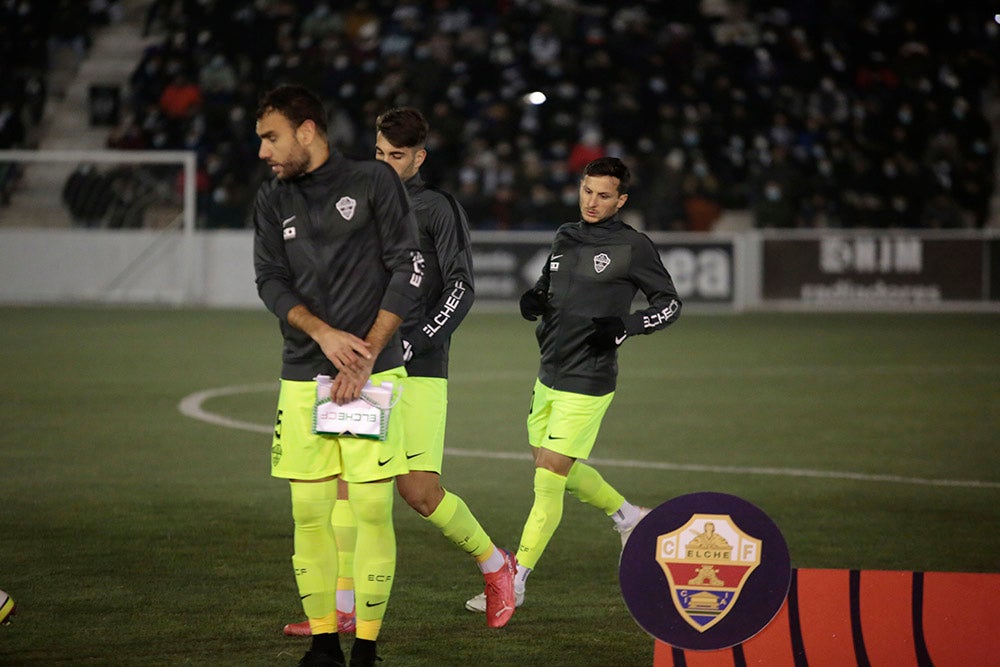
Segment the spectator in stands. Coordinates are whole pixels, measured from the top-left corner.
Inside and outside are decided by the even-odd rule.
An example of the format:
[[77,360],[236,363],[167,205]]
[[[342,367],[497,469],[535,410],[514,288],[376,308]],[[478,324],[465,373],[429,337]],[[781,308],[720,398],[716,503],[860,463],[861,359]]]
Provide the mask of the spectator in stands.
[[[790,132],[784,140],[776,139],[776,133],[771,133],[771,141],[775,142],[772,148],[763,150],[762,163],[756,179],[752,203],[756,226],[760,228],[790,228],[796,226],[797,206],[801,191],[801,178],[798,170],[791,160],[788,144],[792,141]],[[772,125],[772,130],[777,126]]]
[[643,180],[640,190],[647,193],[643,200],[643,216],[646,230],[683,231],[687,229],[683,190],[685,155],[681,149],[674,147],[662,160],[662,165],[652,165],[636,170],[640,174],[648,174],[647,180]]
[[198,71],[198,83],[207,105],[225,107],[234,102],[239,80],[238,74],[224,52],[217,51],[208,58]]
[[572,148],[568,157],[567,166],[570,172],[576,174],[582,174],[585,166],[594,160],[606,156],[602,141],[601,133],[596,129],[587,127],[582,133],[578,141]]
[[697,156],[694,161],[691,172],[684,177],[682,184],[683,201],[686,223],[686,230],[702,232],[711,230],[721,215],[722,209],[720,202],[721,192],[721,186],[718,180],[703,157]]
[[175,121],[182,121],[191,118],[201,107],[203,100],[201,88],[196,82],[192,81],[184,71],[179,71],[173,77],[171,81],[164,89],[159,98],[159,107],[168,119]]

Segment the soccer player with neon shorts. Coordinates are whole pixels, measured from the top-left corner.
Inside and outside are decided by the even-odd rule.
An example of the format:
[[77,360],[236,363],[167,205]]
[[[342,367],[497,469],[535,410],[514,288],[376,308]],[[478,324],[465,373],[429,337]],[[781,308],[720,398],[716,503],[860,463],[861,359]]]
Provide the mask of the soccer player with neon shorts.
[[253,208],[254,262],[258,292],[265,305],[278,319],[283,339],[281,379],[271,452],[271,476],[289,479],[294,530],[293,568],[300,597],[312,631],[312,644],[299,663],[300,667],[345,667],[337,625],[336,596],[339,562],[331,523],[339,479],[347,482],[357,523],[354,576],[358,607],[356,637],[351,652],[350,667],[369,667],[377,662],[376,643],[390,595],[396,566],[396,539],[392,520],[393,478],[407,472],[401,420],[390,417],[384,441],[312,433],[318,375],[331,376],[330,399],[339,405],[357,399],[366,384],[398,383],[406,374],[398,327],[420,299],[423,260],[419,252],[416,220],[402,184],[391,168],[374,160],[350,160],[328,145],[325,110],[319,98],[302,87],[285,85],[268,92],[258,105],[256,131],[260,139],[259,157],[267,162],[276,177],[260,186]]
[[[533,321],[542,316],[536,332],[541,357],[527,422],[528,437],[534,459],[534,501],[522,531],[515,584],[517,605],[523,602],[526,581],[561,521],[565,491],[603,511],[612,519],[624,545],[637,523],[650,510],[631,504],[592,467],[583,462],[590,456],[603,417],[614,396],[618,374],[617,349],[628,337],[661,330],[678,320],[681,304],[671,278],[650,239],[623,222],[617,214],[628,198],[630,171],[617,157],[595,159],[585,167],[579,190],[580,221],[559,227],[540,278],[520,299],[521,316]],[[634,297],[641,290],[649,306],[631,313]],[[467,601],[469,611],[483,611],[481,595]]]
[[[401,326],[407,370],[401,398],[409,473],[396,477],[397,488],[408,504],[443,533],[452,542],[475,559],[484,577],[484,609],[489,627],[504,627],[515,611],[513,580],[516,564],[513,556],[495,545],[462,499],[439,484],[443,458],[447,401],[448,353],[451,336],[469,311],[474,299],[471,245],[466,212],[450,194],[426,184],[418,172],[427,155],[425,144],[429,128],[422,112],[406,107],[388,110],[376,119],[376,158],[390,164],[404,182],[415,210],[420,232],[420,247],[424,260],[424,291],[420,303]],[[334,511],[334,529],[343,559],[351,539],[350,502],[342,492]],[[338,584],[338,601],[342,618],[350,618],[349,582],[343,578]],[[308,635],[309,625],[298,623],[285,626],[286,635]],[[350,566],[342,560],[342,570]]]

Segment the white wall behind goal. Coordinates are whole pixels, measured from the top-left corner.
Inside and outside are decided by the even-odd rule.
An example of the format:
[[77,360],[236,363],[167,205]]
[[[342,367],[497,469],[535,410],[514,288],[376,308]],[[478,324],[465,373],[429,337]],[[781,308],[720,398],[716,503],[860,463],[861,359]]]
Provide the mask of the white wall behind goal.
[[147,231],[45,230],[18,229],[0,231],[0,303],[16,304],[99,302],[104,303],[196,305],[235,307],[259,306],[252,266],[252,233],[244,230],[223,230],[187,233],[180,231]]

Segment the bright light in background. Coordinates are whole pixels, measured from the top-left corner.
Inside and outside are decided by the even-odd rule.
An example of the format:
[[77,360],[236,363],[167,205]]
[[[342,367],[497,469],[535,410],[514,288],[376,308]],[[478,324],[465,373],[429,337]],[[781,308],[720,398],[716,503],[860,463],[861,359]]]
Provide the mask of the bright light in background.
[[994,21],[999,24],[1000,24],[1000,14],[995,14],[994,17]]
[[539,91],[534,91],[529,93],[524,96],[524,100],[528,103],[534,105],[540,105],[544,103],[547,99],[545,94]]

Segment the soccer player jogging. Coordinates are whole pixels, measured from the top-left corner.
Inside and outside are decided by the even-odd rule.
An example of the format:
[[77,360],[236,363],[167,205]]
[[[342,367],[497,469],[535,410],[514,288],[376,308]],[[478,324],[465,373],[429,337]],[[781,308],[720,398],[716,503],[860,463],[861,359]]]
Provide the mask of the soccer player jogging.
[[[625,164],[617,158],[604,157],[586,165],[579,189],[581,221],[562,225],[557,231],[539,281],[520,298],[521,315],[530,321],[543,317],[535,332],[540,348],[540,369],[533,390],[527,428],[535,464],[533,504],[523,528],[517,558],[516,605],[523,603],[526,581],[562,519],[564,491],[610,515],[623,545],[648,509],[631,504],[592,467],[582,462],[589,457],[603,417],[613,398],[618,374],[617,349],[629,336],[652,333],[675,322],[682,308],[671,278],[649,238],[623,222],[617,214],[627,200],[631,174]],[[649,307],[630,313],[632,301],[641,289]],[[469,611],[484,611],[481,595],[466,602]]]
[[[475,558],[484,576],[484,609],[489,627],[503,627],[515,611],[513,579],[517,561],[507,551],[496,547],[463,500],[440,485],[444,445],[447,402],[448,355],[451,337],[472,306],[474,297],[471,249],[466,212],[450,194],[425,184],[418,170],[426,158],[427,121],[417,109],[393,108],[376,119],[376,158],[391,165],[405,184],[415,210],[420,234],[420,248],[425,261],[423,298],[401,326],[407,372],[401,397],[409,474],[396,476],[397,488],[406,502],[457,546]],[[352,536],[348,494],[341,493],[334,511],[334,529],[343,559]],[[337,587],[343,619],[353,605],[348,594],[350,582],[343,576]],[[286,635],[310,634],[308,624],[298,623],[285,626]]]
[[390,419],[384,441],[312,433],[318,374],[333,376],[329,398],[340,405],[358,398],[365,383],[399,382],[406,375],[398,326],[419,300],[423,275],[414,212],[394,170],[376,161],[351,161],[327,144],[326,114],[318,97],[299,86],[281,86],[263,95],[257,110],[256,131],[260,139],[259,157],[267,162],[275,177],[260,187],[253,208],[255,273],[259,297],[278,319],[284,342],[279,395],[271,452],[272,476],[289,480],[294,528],[293,568],[302,605],[312,631],[312,644],[299,663],[300,667],[344,667],[345,659],[337,631],[336,592],[339,562],[331,520],[339,478],[348,484],[357,525],[354,576],[358,606],[356,636],[351,652],[351,667],[375,665],[376,643],[390,595],[396,564],[396,542],[392,520],[393,478],[408,471],[400,419]]

